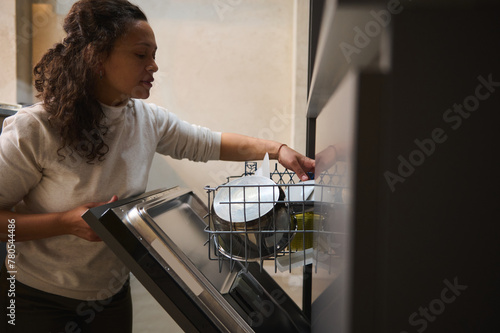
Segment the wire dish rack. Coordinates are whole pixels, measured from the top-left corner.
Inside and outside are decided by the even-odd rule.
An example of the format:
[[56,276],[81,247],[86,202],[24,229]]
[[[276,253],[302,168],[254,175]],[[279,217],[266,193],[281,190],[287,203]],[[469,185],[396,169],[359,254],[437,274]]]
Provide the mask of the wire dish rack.
[[[315,263],[315,270],[320,265],[326,265],[327,270],[331,273],[333,260],[341,258],[343,253],[344,239],[346,234],[344,226],[346,207],[349,203],[349,190],[346,185],[346,167],[341,163],[337,163],[329,170],[318,175],[314,181],[301,182],[295,174],[287,169],[279,170],[277,162],[271,174],[271,184],[256,185],[236,184],[232,180],[255,174],[258,162],[245,162],[245,172],[239,176],[228,177],[225,184],[215,187],[206,186],[209,211],[206,217],[209,223],[205,230],[208,235],[208,255],[210,260],[218,260],[221,270],[223,261],[229,261],[232,270],[237,261],[247,266],[249,262],[259,262],[262,270],[263,260],[274,260],[275,271],[290,271],[295,267]],[[246,211],[252,205],[259,211],[258,218],[252,218],[243,213],[243,218],[236,218],[234,214],[223,220],[214,210],[214,201],[220,206],[225,205],[231,213],[232,209]],[[237,200],[225,200],[216,202],[217,193],[221,191],[241,193]],[[248,200],[248,193],[252,193],[252,200]],[[264,193],[273,193],[271,198]]]

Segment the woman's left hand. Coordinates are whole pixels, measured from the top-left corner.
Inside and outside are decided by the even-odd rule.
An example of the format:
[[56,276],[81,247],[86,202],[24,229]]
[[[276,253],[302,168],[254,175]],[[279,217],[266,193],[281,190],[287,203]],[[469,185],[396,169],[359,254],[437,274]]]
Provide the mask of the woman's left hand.
[[221,149],[220,156],[221,160],[234,161],[245,161],[265,158],[265,154],[269,152],[269,157],[273,159],[277,159],[284,167],[296,173],[300,180],[304,181],[309,179],[307,172],[314,172],[315,168],[315,161],[301,154],[284,144],[274,141],[257,138],[231,133],[222,133],[221,142]]
[[303,155],[292,149],[286,145],[282,145],[279,150],[277,155],[278,162],[286,168],[291,170],[295,172],[300,179],[300,180],[305,181],[309,179],[307,172],[314,172],[315,168],[315,160],[314,160]]

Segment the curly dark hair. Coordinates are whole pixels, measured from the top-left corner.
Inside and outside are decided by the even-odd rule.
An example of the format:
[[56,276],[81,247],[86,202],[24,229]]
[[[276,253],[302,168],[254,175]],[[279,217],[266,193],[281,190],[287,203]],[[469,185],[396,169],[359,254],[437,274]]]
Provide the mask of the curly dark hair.
[[[39,62],[34,68],[35,87],[38,92],[37,97],[43,101],[45,109],[49,114],[50,122],[59,129],[62,142],[57,154],[63,157],[60,152],[63,148],[68,147],[77,151],[85,157],[89,164],[95,160],[102,161],[109,148],[103,140],[107,129],[101,122],[104,115],[101,107],[96,97],[95,84],[99,77],[98,66],[101,61],[109,56],[117,39],[124,35],[132,22],[139,20],[147,21],[146,17],[139,7],[125,0],[80,0],[74,4],[64,21],[63,27],[67,35],[62,42],[56,44],[48,50]],[[101,138],[98,140],[88,140],[88,132]]]

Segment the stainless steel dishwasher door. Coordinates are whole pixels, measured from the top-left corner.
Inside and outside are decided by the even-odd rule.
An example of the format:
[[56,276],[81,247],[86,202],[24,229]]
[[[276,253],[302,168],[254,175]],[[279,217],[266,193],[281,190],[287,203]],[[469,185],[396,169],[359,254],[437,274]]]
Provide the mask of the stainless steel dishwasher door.
[[210,259],[207,233],[203,230],[208,226],[203,217],[208,213],[207,207],[192,191],[176,188],[150,192],[136,198],[122,200],[89,210],[82,216],[86,221],[107,244],[178,324],[186,331],[213,332],[271,332],[279,328],[289,332],[308,332],[310,326],[301,311],[272,278],[255,263],[244,265],[226,260]]

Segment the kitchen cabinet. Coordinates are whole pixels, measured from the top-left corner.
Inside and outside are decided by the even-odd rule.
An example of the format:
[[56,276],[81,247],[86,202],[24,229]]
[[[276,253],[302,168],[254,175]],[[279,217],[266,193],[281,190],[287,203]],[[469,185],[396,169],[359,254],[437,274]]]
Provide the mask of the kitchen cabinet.
[[[348,10],[364,11],[366,21],[351,23],[346,32],[341,28],[331,30],[330,47],[335,59],[325,58],[324,67],[316,60],[316,75],[325,78],[326,85],[320,85],[327,93],[311,98],[310,105],[319,104],[308,113],[316,124],[316,142],[325,146],[351,138],[353,197],[352,217],[349,221],[350,251],[347,274],[343,280],[332,281],[332,286],[312,309],[312,332],[491,332],[500,329],[495,315],[500,308],[500,254],[497,200],[499,184],[494,159],[498,138],[500,66],[492,41],[500,31],[498,4],[490,1],[434,2],[400,1],[397,11],[389,15],[390,23],[384,33],[377,34],[376,23],[382,24],[376,14],[383,10],[390,14],[388,6],[395,1],[378,2],[375,10],[372,3],[339,1],[335,18],[344,4]],[[379,37],[379,48],[372,59],[360,59],[367,56],[362,41],[368,44],[371,30],[371,43]],[[334,100],[354,101],[344,108]],[[353,114],[351,123],[344,120],[349,109]],[[337,135],[347,127],[352,126],[343,137]],[[333,73],[329,82],[325,73]]]

